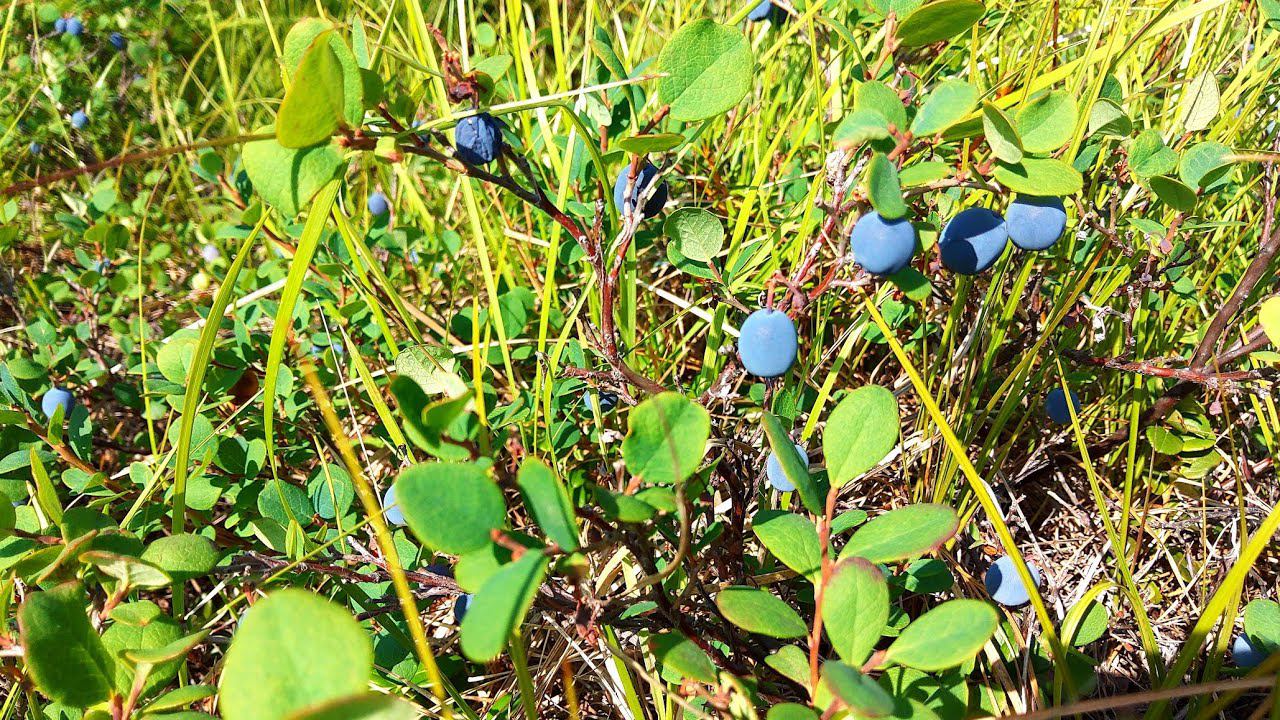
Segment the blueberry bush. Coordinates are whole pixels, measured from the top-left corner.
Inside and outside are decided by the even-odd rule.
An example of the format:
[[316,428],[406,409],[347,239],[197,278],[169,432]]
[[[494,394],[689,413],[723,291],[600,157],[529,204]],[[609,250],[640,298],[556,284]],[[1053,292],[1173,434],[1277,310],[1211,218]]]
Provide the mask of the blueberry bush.
[[1280,710],[1280,493],[1275,464],[1280,418],[1273,400],[1279,331],[1280,5],[1276,0],[1172,0],[1158,4],[972,0],[748,0],[666,3],[29,0],[8,4],[0,37],[0,587],[0,720],[410,720],[414,718],[832,718],[1275,717]]

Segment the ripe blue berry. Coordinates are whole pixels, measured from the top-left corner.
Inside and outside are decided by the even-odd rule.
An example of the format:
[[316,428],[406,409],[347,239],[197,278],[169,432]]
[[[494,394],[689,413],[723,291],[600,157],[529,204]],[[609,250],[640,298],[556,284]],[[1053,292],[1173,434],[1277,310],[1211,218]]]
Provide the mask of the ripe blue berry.
[[76,110],[72,115],[70,119],[70,123],[72,127],[78,130],[82,129],[88,125],[89,117],[84,110]]
[[469,594],[459,595],[455,600],[454,611],[455,624],[461,624],[466,614],[473,599],[473,595]]
[[29,146],[29,151],[31,155],[38,155],[42,153],[43,147],[40,143],[32,141]]
[[455,147],[458,157],[468,164],[483,165],[490,163],[499,156],[502,146],[502,123],[486,112],[460,119],[454,130]]
[[783,312],[767,308],[754,311],[742,325],[738,345],[739,356],[746,370],[753,375],[765,378],[773,378],[785,374],[797,357],[798,343],[797,332],[793,321]]
[[384,519],[389,523],[399,526],[403,526],[407,524],[404,516],[401,510],[397,504],[394,485],[390,485],[386,490],[383,495],[381,504],[384,509]]
[[598,407],[599,414],[605,414],[615,407],[619,399],[616,393],[606,391],[602,391],[598,393],[591,393],[587,395],[586,401],[589,410]]
[[1004,221],[999,214],[985,208],[968,208],[958,214],[946,224],[939,240],[939,247],[943,264],[954,272],[967,275],[974,275],[991,267],[1004,252],[1008,241],[1008,232]]
[[374,192],[368,197],[367,204],[368,211],[375,216],[381,216],[387,213],[390,207],[388,199],[382,192]]
[[452,578],[454,575],[453,569],[449,566],[444,564],[429,564],[423,569],[428,572],[439,576]]
[[873,210],[859,218],[850,233],[850,243],[855,263],[868,272],[881,277],[894,274],[907,267],[916,249],[917,238],[914,226],[907,219],[887,220]]
[[74,37],[78,37],[82,35],[84,28],[82,21],[77,17],[71,17],[66,20],[65,29],[67,33]]
[[1243,632],[1234,639],[1231,649],[1232,659],[1236,666],[1242,668],[1251,668],[1256,666],[1268,657],[1268,653],[1256,646]]
[[1066,212],[1061,198],[1053,197],[1039,197],[1018,195],[1010,204],[1006,212],[1005,219],[1008,235],[1014,245],[1023,250],[1045,250],[1057,242],[1064,234],[1066,223]]
[[112,32],[108,39],[111,45],[118,50],[123,51],[127,45],[127,40],[120,32]]
[[63,415],[64,419],[70,415],[75,403],[72,393],[68,390],[59,386],[55,386],[43,395],[41,402],[41,409],[47,417],[52,418],[58,407],[63,408]]
[[67,25],[67,20],[63,17],[58,17],[54,22],[54,29],[55,33],[60,34],[66,33]]
[[[988,570],[985,577],[986,590],[997,603],[1010,607],[1017,607],[1029,602],[1030,594],[1018,575],[1013,559],[1009,556],[1001,556]],[[1028,568],[1037,589],[1041,581],[1039,569],[1029,562]]]
[[[630,178],[631,167],[629,163],[623,166],[615,182],[613,192],[615,204],[620,214],[624,214],[631,210],[653,183],[657,175],[657,168],[647,161],[634,180],[630,182],[632,192],[624,198]],[[661,182],[642,207],[642,218],[650,218],[660,214],[668,199],[668,187],[666,182]]]
[[[1052,421],[1059,424],[1069,424],[1071,420],[1071,411],[1068,407],[1067,396],[1060,387],[1054,387],[1046,396],[1044,404],[1045,412]],[[1075,391],[1070,391],[1070,403],[1078,416],[1083,407]]]
[[210,243],[211,244],[205,244],[201,249],[201,255],[204,260],[211,263],[219,259],[221,255],[219,248],[215,245]]
[[[769,482],[776,489],[783,492],[790,492],[795,490],[795,486],[785,475],[781,462],[776,453],[771,452],[766,461],[766,475]],[[795,448],[806,470],[809,466],[809,460],[805,448],[799,444],[795,444]]]
[[748,20],[755,22],[762,21],[768,19],[772,13],[774,8],[772,0],[761,0],[748,14]]

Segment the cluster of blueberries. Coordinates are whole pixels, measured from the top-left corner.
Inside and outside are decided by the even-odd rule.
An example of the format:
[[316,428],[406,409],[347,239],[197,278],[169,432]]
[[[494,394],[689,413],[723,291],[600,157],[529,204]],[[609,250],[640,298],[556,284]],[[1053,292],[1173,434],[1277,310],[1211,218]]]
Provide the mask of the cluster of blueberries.
[[[81,37],[85,29],[83,22],[77,15],[67,17],[58,17],[53,24],[55,34],[66,34],[73,37]],[[122,51],[127,48],[127,41],[124,35],[118,32],[112,32],[108,37],[108,43],[117,50]]]
[[[407,526],[407,522],[396,501],[395,488],[394,484],[387,487],[382,496],[381,503],[384,510],[384,519],[391,524],[401,527]],[[453,610],[455,623],[460,625],[474,597],[470,594],[461,594],[455,598]],[[424,567],[427,571],[437,575],[454,578],[453,569],[446,565],[431,564]]]

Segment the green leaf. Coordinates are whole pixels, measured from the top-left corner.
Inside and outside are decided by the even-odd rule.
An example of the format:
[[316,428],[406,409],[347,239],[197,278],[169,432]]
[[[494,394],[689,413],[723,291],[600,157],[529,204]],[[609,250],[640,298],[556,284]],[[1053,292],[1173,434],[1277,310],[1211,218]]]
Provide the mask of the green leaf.
[[180,709],[200,700],[215,696],[216,688],[210,685],[186,685],[167,692],[157,698],[146,705],[146,713],[155,713]]
[[905,47],[918,47],[949,39],[968,29],[982,17],[985,12],[983,4],[977,0],[935,0],[912,11],[903,17],[897,31],[897,37]]
[[[124,654],[129,651],[145,651],[163,648],[184,637],[182,629],[175,621],[163,614],[141,625],[132,625],[118,622],[110,626],[102,635],[102,644],[117,662],[114,681],[117,692],[127,696],[135,680],[136,664]],[[149,695],[165,685],[177,674],[181,662],[179,658],[153,664],[144,683],[143,696]]]
[[946,602],[925,613],[906,627],[886,651],[884,661],[931,672],[939,671],[958,666],[974,657],[990,639],[997,628],[998,616],[993,607],[986,602],[970,599],[959,599]]
[[833,133],[833,144],[842,147],[853,147],[872,140],[886,139],[890,136],[887,121],[884,115],[877,111],[866,109],[859,109],[849,114],[838,124]]
[[818,720],[818,715],[814,710],[804,705],[789,702],[775,705],[769,709],[765,720]]
[[448,397],[457,397],[467,392],[468,387],[458,374],[458,362],[450,348],[430,345],[415,345],[403,349],[395,358],[397,373],[410,379],[417,383],[425,395],[442,394]]
[[441,463],[417,464],[404,470],[395,482],[396,498],[409,527],[420,540],[435,551],[456,555],[480,548],[490,542],[491,531],[502,526],[505,520],[506,508],[501,490],[478,465],[470,463]]
[[631,474],[650,484],[675,484],[683,482],[697,469],[705,452],[710,432],[710,416],[706,409],[677,392],[667,391],[643,401],[631,411],[628,420],[629,431],[622,444],[622,453],[627,468]]
[[937,550],[959,530],[959,517],[954,509],[940,504],[923,503],[906,506],[878,516],[856,530],[840,554],[840,558],[861,557],[875,563],[887,563],[916,557]]
[[155,356],[155,363],[156,367],[166,379],[176,384],[182,385],[186,383],[188,373],[197,343],[197,338],[190,336],[170,338],[160,347]]
[[716,598],[716,605],[725,618],[735,625],[749,632],[782,639],[806,636],[807,630],[805,622],[793,608],[766,590],[740,586],[732,586],[720,591]]
[[0,539],[9,537],[16,526],[17,521],[16,512],[12,501],[6,493],[0,492]]
[[[344,118],[349,126],[358,127],[363,119],[365,107],[366,84],[376,77],[367,80],[353,52],[334,29],[333,23],[317,18],[301,18],[288,32],[283,43],[282,64],[287,77],[293,78],[314,40],[321,34],[327,33],[329,46],[339,62],[342,74]],[[360,27],[357,22],[354,26],[359,40]]]
[[637,523],[644,522],[652,518],[656,513],[656,508],[633,496],[622,493],[616,493],[601,486],[594,486],[593,491],[593,497],[607,517],[628,523]]
[[462,652],[470,659],[479,662],[486,662],[498,657],[506,646],[511,634],[523,621],[546,574],[547,559],[540,551],[526,551],[521,558],[503,567],[487,579],[474,597],[460,628]]
[[658,68],[668,75],[659,80],[658,93],[662,102],[670,105],[670,117],[675,120],[691,122],[723,114],[738,104],[751,88],[754,76],[755,60],[747,39],[740,29],[719,24],[704,18],[685,25],[674,34],[661,51],[658,60]]
[[[291,219],[299,214],[321,187],[335,176],[342,165],[342,157],[337,145],[333,143],[298,150],[282,147],[275,138],[247,143],[244,147],[242,157],[245,169],[255,189],[265,202],[278,210],[284,217]],[[269,126],[256,132],[270,132],[274,129]]]
[[808,688],[810,684],[810,671],[807,653],[794,645],[785,645],[772,654],[766,657],[765,662],[769,667],[803,687]]
[[522,464],[518,473],[517,482],[525,504],[535,521],[551,541],[568,551],[576,550],[579,546],[578,533],[572,502],[563,484],[549,466],[537,458],[528,457]]
[[907,126],[907,119],[906,110],[897,92],[884,83],[877,81],[870,81],[859,85],[855,92],[855,110],[874,112],[882,116],[888,124],[893,126],[900,130],[905,130]]
[[991,103],[983,103],[983,125],[986,139],[994,154],[1001,161],[1014,164],[1019,163],[1023,158],[1023,148],[1021,139],[1012,121],[1001,110]]
[[1179,162],[1178,173],[1183,183],[1193,189],[1204,190],[1218,183],[1232,170],[1231,149],[1223,144],[1215,142],[1201,142],[1185,150],[1182,154]]
[[846,395],[828,417],[822,441],[830,481],[833,486],[841,486],[876,466],[897,445],[899,434],[899,422],[897,402],[892,392],[880,386],[870,385],[855,389]]
[[[966,81],[953,79],[941,82],[927,96],[914,119],[911,126],[912,133],[918,137],[931,136],[939,133],[963,119],[972,112],[977,103],[979,95],[978,90]],[[925,6],[921,10],[933,7]]]
[[853,667],[837,661],[826,661],[822,668],[822,678],[833,695],[846,706],[857,713],[858,717],[877,718],[889,716],[895,709],[895,700],[874,680]]
[[1179,181],[1170,177],[1161,175],[1148,178],[1147,181],[1152,192],[1163,202],[1178,211],[1188,213],[1193,211],[1197,200],[1195,191]]
[[683,678],[691,679],[707,684],[714,684],[717,680],[716,668],[709,656],[693,642],[678,632],[673,631],[651,636],[648,641],[649,649],[664,667]]
[[1217,79],[1211,70],[1206,70],[1190,80],[1184,85],[1180,108],[1180,122],[1188,133],[1207,129],[1220,110],[1220,93]]
[[371,678],[373,657],[370,638],[346,609],[315,594],[300,589],[283,589],[275,592],[254,604],[244,617],[227,652],[219,686],[220,706],[224,720],[279,720],[326,702],[364,692]]
[[359,694],[330,701],[290,716],[289,720],[416,720],[419,716],[411,703],[395,695],[375,692],[365,692]]
[[883,153],[876,153],[868,164],[864,178],[864,185],[872,205],[880,215],[888,219],[896,219],[905,216],[908,209],[903,199],[896,167]]
[[1274,601],[1265,599],[1255,599],[1246,606],[1243,614],[1244,618],[1244,631],[1251,641],[1265,652],[1270,653],[1280,651],[1280,604]]
[[931,161],[918,162],[899,170],[899,179],[902,186],[907,188],[923,186],[943,179],[950,176],[952,168],[949,164],[943,161]]
[[868,518],[867,513],[860,509],[851,509],[841,513],[831,520],[830,531],[833,535],[839,535],[865,522]]
[[1031,153],[1046,153],[1054,151],[1070,141],[1076,125],[1078,116],[1075,100],[1070,94],[1064,91],[1052,91],[1035,97],[1017,112],[1016,121],[1024,151]]
[[1098,640],[1105,634],[1110,622],[1110,614],[1107,608],[1102,602],[1094,600],[1089,602],[1086,606],[1073,606],[1067,615],[1068,620],[1078,614],[1080,619],[1071,637],[1066,639],[1075,647],[1082,647]]
[[338,58],[329,45],[330,30],[315,37],[294,74],[293,82],[285,96],[277,114],[276,135],[281,146],[287,148],[305,148],[327,141],[343,122],[344,94],[342,71]]
[[879,641],[889,617],[889,593],[888,586],[881,571],[863,558],[847,558],[837,563],[825,588],[821,606],[824,630],[833,647],[842,659],[852,664],[861,666]]
[[151,564],[136,558],[100,550],[91,550],[80,554],[81,561],[95,566],[106,575],[119,581],[124,587],[135,588],[160,588],[169,584],[172,580],[167,574]]
[[1141,133],[1130,145],[1128,155],[1129,168],[1137,177],[1142,178],[1167,174],[1175,170],[1178,160],[1177,153],[1166,146],[1159,132],[1150,129]]
[[800,515],[779,510],[760,510],[752,519],[752,530],[764,547],[788,568],[815,582],[821,570],[821,555],[819,538],[814,524],[807,518]]
[[663,233],[675,243],[681,255],[689,259],[701,262],[707,262],[717,255],[722,249],[725,236],[725,230],[719,218],[707,210],[691,207],[683,207],[674,211],[663,222]]
[[632,154],[641,155],[664,152],[680,146],[685,142],[685,137],[680,133],[660,133],[631,136],[620,140],[615,145],[620,149]]
[[1117,103],[1107,99],[1099,99],[1091,109],[1088,128],[1090,134],[1097,134],[1121,137],[1127,136],[1131,133],[1133,128],[1131,119]]
[[1058,159],[1038,159],[1025,157],[1021,163],[1012,165],[999,163],[994,173],[994,178],[1004,186],[1015,192],[1027,195],[1061,197],[1071,195],[1080,191],[1083,186],[1083,177],[1070,165]]
[[1157,426],[1148,426],[1145,430],[1145,434],[1154,451],[1160,454],[1175,456],[1179,455],[1183,449],[1182,439],[1165,428]]
[[75,707],[87,707],[106,700],[111,693],[116,670],[114,661],[90,623],[86,611],[89,602],[79,584],[66,584],[53,589],[29,594],[17,613],[26,668],[37,688],[52,700]]
[[770,413],[762,412],[762,420],[771,451],[778,457],[785,476],[796,488],[805,507],[818,515],[824,511],[823,500],[816,483],[810,474],[806,465],[796,453],[795,444],[786,433],[777,417]]
[[198,535],[184,533],[159,538],[148,545],[141,555],[142,559],[161,569],[176,581],[183,582],[205,576],[214,569],[220,559],[220,551],[210,540]]

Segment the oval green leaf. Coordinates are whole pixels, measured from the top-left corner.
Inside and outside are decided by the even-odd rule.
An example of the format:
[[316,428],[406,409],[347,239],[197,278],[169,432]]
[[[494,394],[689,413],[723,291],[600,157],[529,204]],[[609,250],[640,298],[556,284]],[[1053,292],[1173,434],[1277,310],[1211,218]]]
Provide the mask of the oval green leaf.
[[627,470],[647,483],[672,484],[683,482],[697,469],[705,452],[710,432],[710,416],[706,409],[679,393],[668,391],[647,399],[632,410],[628,419],[629,431],[622,444],[622,452]]
[[1021,139],[1012,121],[998,108],[989,102],[983,104],[983,128],[988,144],[992,149],[993,153],[998,159],[1007,163],[1019,163],[1023,158],[1023,148]]
[[1016,124],[1025,151],[1031,153],[1048,153],[1056,150],[1071,140],[1077,120],[1077,110],[1074,98],[1066,91],[1053,91],[1036,96],[1016,113]]
[[709,211],[700,208],[684,207],[674,211],[663,222],[663,232],[677,247],[681,255],[686,258],[700,262],[707,262],[718,254],[722,249],[725,236],[725,230],[719,218]]
[[717,596],[715,602],[721,613],[733,624],[749,632],[781,639],[801,637],[807,634],[805,622],[793,608],[766,590],[740,586],[724,588]]
[[522,464],[518,473],[517,482],[525,504],[535,521],[542,529],[550,540],[566,550],[576,550],[579,546],[578,531],[574,516],[573,507],[567,491],[552,469],[538,458],[528,457]]
[[895,700],[873,679],[847,664],[836,661],[827,661],[822,668],[822,678],[827,687],[836,698],[860,717],[871,718],[880,718],[889,716],[895,709]]
[[719,24],[705,18],[685,25],[672,36],[659,55],[658,66],[667,76],[659,80],[658,91],[661,101],[669,105],[671,119],[687,122],[692,122],[720,115],[733,108],[751,89],[754,73],[755,60],[746,36],[739,29]]
[[439,552],[459,554],[482,547],[490,541],[491,531],[504,525],[506,509],[501,490],[478,465],[467,463],[431,463],[412,466],[401,473],[395,484],[396,498],[410,529],[429,547]]
[[924,101],[911,125],[911,132],[918,137],[936,135],[968,116],[977,104],[979,94],[977,89],[969,83],[962,80],[953,79],[944,81],[934,87]]
[[787,567],[814,582],[821,570],[821,555],[819,538],[814,524],[807,518],[797,514],[779,510],[760,510],[752,519],[752,531],[768,551]]
[[1193,211],[1197,200],[1195,191],[1179,181],[1170,177],[1161,175],[1148,178],[1148,183],[1152,192],[1163,202],[1176,210],[1186,213]]
[[865,189],[872,205],[879,214],[887,219],[897,219],[906,215],[908,209],[904,201],[896,167],[883,153],[876,153],[868,164],[864,177]]
[[486,662],[498,657],[506,646],[511,634],[523,621],[546,574],[547,559],[541,552],[527,551],[521,558],[503,567],[487,579],[474,597],[461,626],[461,646],[464,654],[473,661]]
[[327,141],[343,122],[344,92],[342,67],[329,42],[332,31],[327,31],[315,36],[293,76],[293,81],[279,108],[276,126],[276,135],[280,145],[286,148],[305,148]]
[[694,643],[682,634],[674,631],[651,636],[648,642],[650,650],[664,667],[682,677],[709,684],[717,682],[717,671],[710,657]]
[[899,419],[897,402],[892,392],[880,386],[870,385],[855,389],[844,397],[828,418],[822,441],[830,483],[835,486],[841,486],[874,467],[897,445],[899,434]]
[[906,627],[886,651],[885,661],[929,672],[939,671],[958,666],[975,656],[990,639],[997,628],[998,617],[994,608],[986,602],[970,599],[958,599],[946,602],[925,613]]
[[835,567],[824,590],[821,607],[824,631],[839,656],[848,663],[860,666],[866,660],[880,638],[889,616],[889,592],[887,583],[882,572],[864,558],[842,559]]
[[886,563],[917,557],[936,550],[956,533],[959,527],[959,517],[953,508],[939,504],[924,503],[911,505],[877,516],[855,531],[850,540],[840,553],[840,558],[861,557],[875,563]]
[[795,448],[795,444],[786,433],[777,417],[765,411],[762,415],[762,420],[771,451],[778,457],[785,476],[796,488],[805,507],[815,513],[823,513],[823,501],[816,483],[810,474],[806,465],[798,455]]
[[1083,188],[1083,177],[1070,165],[1058,159],[1040,159],[1025,157],[1022,162],[1014,165],[999,163],[994,173],[994,178],[1004,186],[1015,192],[1028,195],[1047,197],[1062,197],[1078,193]]
[[80,584],[67,584],[48,590],[29,594],[17,612],[26,668],[37,688],[49,698],[73,707],[87,707],[107,699],[112,691],[116,664],[89,621],[86,610],[88,601]]
[[981,18],[985,12],[983,4],[977,0],[937,0],[914,9],[902,19],[896,34],[905,47],[918,47],[949,39],[969,28]]

